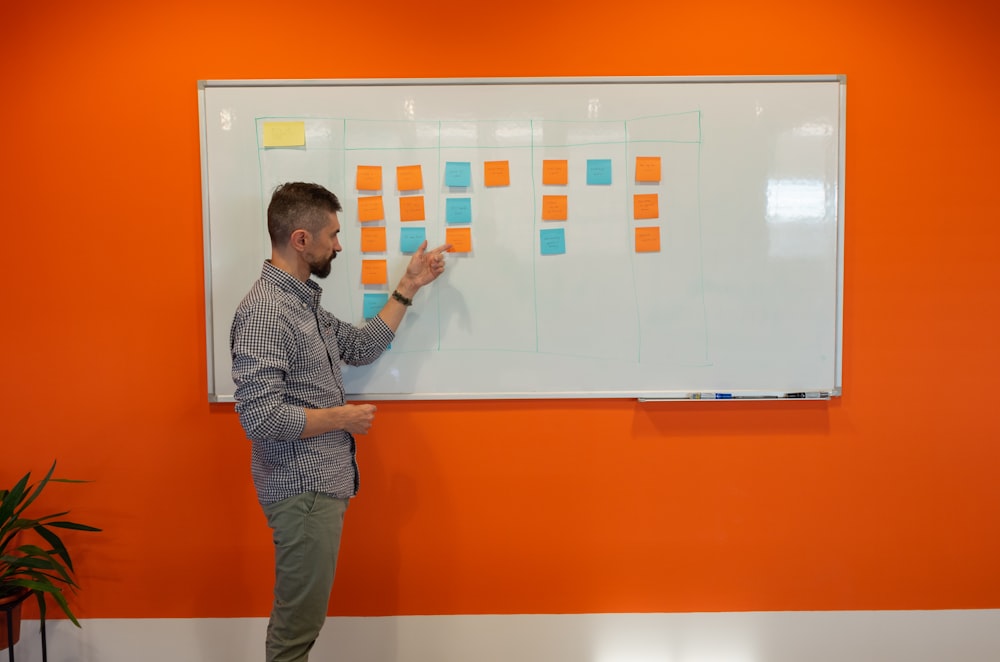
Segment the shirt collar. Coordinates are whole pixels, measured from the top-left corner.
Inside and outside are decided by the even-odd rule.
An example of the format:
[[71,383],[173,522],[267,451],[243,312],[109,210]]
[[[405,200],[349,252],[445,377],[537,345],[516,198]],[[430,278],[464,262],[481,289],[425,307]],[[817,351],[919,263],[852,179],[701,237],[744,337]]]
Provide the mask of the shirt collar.
[[262,269],[261,278],[297,298],[314,309],[319,305],[323,289],[312,279],[302,282],[287,272],[273,265],[270,260],[265,260]]

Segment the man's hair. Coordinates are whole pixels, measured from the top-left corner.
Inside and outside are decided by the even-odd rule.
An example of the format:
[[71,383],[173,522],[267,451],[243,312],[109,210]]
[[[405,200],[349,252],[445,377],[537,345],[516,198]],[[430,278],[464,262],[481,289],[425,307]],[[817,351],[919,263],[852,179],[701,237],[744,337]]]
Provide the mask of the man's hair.
[[292,233],[300,228],[315,234],[328,224],[329,214],[342,211],[341,203],[334,194],[319,184],[298,182],[290,182],[278,186],[274,191],[267,210],[268,230],[272,245],[281,246],[288,242]]

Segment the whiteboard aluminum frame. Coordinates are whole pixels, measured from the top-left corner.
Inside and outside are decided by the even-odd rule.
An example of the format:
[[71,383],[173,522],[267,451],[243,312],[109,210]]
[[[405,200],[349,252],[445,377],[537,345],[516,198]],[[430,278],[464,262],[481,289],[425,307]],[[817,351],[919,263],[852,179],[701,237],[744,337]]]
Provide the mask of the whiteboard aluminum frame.
[[[205,93],[208,88],[257,87],[410,86],[419,85],[545,85],[699,83],[756,83],[839,82],[839,174],[836,218],[838,223],[835,330],[834,387],[831,391],[805,394],[767,391],[744,391],[715,398],[685,391],[669,391],[657,397],[632,397],[641,402],[670,401],[703,401],[708,402],[793,400],[806,402],[842,396],[843,370],[844,247],[845,241],[846,123],[846,74],[819,74],[815,75],[765,75],[633,77],[559,77],[324,79],[215,79],[198,81],[198,96],[206,320],[207,384],[209,402],[235,402],[234,396],[221,396],[216,393],[213,305],[212,292],[211,234],[208,171],[207,125]],[[614,392],[588,392],[532,393],[513,392],[509,393],[474,394],[452,393],[422,394],[408,399],[397,394],[371,394],[364,397],[369,400],[538,399],[619,398]]]

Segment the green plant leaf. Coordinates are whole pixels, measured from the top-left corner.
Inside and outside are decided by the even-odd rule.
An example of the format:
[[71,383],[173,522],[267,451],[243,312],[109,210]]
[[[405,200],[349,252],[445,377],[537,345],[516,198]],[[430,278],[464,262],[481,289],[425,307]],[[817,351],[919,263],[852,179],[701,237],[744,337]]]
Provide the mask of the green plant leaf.
[[45,596],[50,595],[53,597],[67,616],[77,627],[81,627],[80,623],[71,610],[66,599],[64,594],[60,590],[50,591],[42,589],[34,591],[39,607],[40,622],[44,622],[46,615],[46,603]]
[[74,570],[69,553],[59,536],[42,525],[38,525],[34,530],[53,547],[52,551],[62,558],[66,565],[70,570]]
[[26,588],[31,590],[34,592],[48,592],[59,589],[54,584],[43,576],[39,579],[17,579],[9,581],[9,585]]
[[68,581],[62,576],[54,573],[47,569],[31,568],[26,567],[18,569],[16,573],[11,573],[3,579],[4,585],[12,585],[21,580],[35,581],[46,585],[50,585],[54,589],[65,586],[72,590],[78,587],[72,580]]
[[14,550],[19,552],[23,555],[47,555],[49,552],[38,546],[34,544],[24,544]]
[[4,557],[13,559],[6,562],[13,568],[18,566],[29,567],[33,567],[57,571],[66,583],[72,583],[72,579],[68,572],[58,560],[48,551],[33,545],[24,545],[17,549],[24,555],[17,557]]
[[[99,532],[103,530],[96,527],[68,521],[57,521],[55,522],[46,522],[47,526],[52,527],[84,531]],[[62,515],[67,513],[61,513]]]
[[[81,627],[80,623],[70,608],[65,596],[61,591],[47,593],[54,598],[68,618],[78,627]],[[43,612],[44,614],[44,607],[40,607],[40,619]]]
[[29,574],[34,570],[48,570],[57,572],[60,579],[68,583],[72,580],[60,563],[54,559],[34,556],[29,557],[20,557],[16,564],[11,564],[11,567],[17,569],[17,574]]
[[31,473],[29,472],[21,478],[15,486],[4,494],[2,502],[0,502],[0,523],[3,523],[0,529],[0,537],[5,537],[9,529],[18,520],[13,515],[17,507],[24,499]]
[[[30,504],[36,499],[50,479],[56,467],[56,462],[55,460],[44,478],[39,481],[34,487],[33,491],[29,489],[30,495],[26,493],[23,500],[19,505],[14,514],[18,518]],[[30,476],[30,472],[26,476]]]
[[[21,477],[12,489],[0,489],[0,596],[11,595],[25,589],[33,592],[39,603],[39,613],[43,624],[46,616],[47,596],[51,596],[59,607],[76,626],[80,625],[67,600],[67,593],[78,588],[72,574],[74,569],[67,546],[56,531],[60,529],[99,533],[99,528],[63,519],[70,511],[55,512],[39,517],[25,515],[49,482],[80,483],[88,481],[52,477],[57,466],[55,460],[43,478],[32,485],[30,472]],[[36,533],[42,542],[32,541],[29,537],[22,541],[19,535],[29,535]]]
[[68,514],[69,511],[64,511],[62,512],[49,514],[35,519],[34,522],[36,523],[45,521]]
[[[80,623],[73,612],[69,607],[69,602],[66,601],[66,597],[58,587],[50,587],[40,583],[34,582],[25,582],[20,585],[26,586],[32,590],[38,600],[38,617],[44,624],[45,620],[45,596],[50,594],[75,627],[80,627]],[[35,584],[34,588],[30,584]]]

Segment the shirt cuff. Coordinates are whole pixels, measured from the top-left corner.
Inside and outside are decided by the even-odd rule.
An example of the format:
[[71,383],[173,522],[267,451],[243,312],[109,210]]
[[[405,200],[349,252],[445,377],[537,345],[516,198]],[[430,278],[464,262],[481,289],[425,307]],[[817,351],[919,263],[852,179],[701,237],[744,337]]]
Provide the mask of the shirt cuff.
[[287,406],[287,419],[282,421],[281,430],[279,433],[279,439],[292,440],[300,439],[306,425],[306,417],[305,408],[298,406]]

